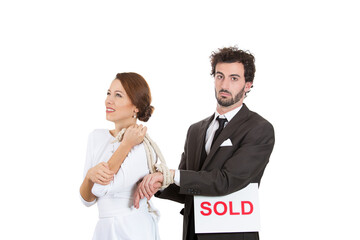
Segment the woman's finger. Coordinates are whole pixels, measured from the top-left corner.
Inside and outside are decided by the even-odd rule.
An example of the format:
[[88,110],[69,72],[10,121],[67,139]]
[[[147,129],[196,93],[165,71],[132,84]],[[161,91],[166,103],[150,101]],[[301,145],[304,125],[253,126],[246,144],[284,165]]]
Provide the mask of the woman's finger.
[[111,181],[105,180],[107,181],[100,181],[100,179],[97,183],[101,185],[105,185],[103,186],[110,184]]
[[99,174],[106,179],[112,179],[114,175],[110,170],[110,172],[108,171],[104,172],[106,171],[99,171]]
[[145,125],[141,130],[142,136],[144,136],[145,135],[147,131],[147,127]]
[[105,178],[99,174],[98,176],[97,174],[97,180],[96,178],[97,182],[98,183],[102,185],[106,185],[109,184],[111,180],[106,178]]

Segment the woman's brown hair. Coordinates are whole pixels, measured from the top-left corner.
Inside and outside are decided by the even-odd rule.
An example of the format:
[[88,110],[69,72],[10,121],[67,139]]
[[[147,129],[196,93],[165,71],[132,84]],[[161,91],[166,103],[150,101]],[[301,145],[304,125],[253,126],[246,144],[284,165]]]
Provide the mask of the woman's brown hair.
[[132,72],[126,72],[122,73],[118,73],[115,78],[119,80],[130,99],[133,105],[137,107],[139,111],[137,114],[137,118],[143,122],[147,122],[153,113],[154,107],[150,105],[151,103],[151,94],[150,89],[145,79],[140,75],[136,73]]

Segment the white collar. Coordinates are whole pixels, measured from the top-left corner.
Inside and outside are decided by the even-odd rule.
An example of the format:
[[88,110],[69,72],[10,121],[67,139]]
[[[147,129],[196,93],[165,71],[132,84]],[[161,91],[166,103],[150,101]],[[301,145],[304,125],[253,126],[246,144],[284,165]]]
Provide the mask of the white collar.
[[219,115],[220,117],[221,118],[226,118],[229,123],[233,117],[239,112],[243,105],[242,105],[238,107],[222,115],[221,115],[216,111],[215,110],[215,115],[214,119],[216,119]]

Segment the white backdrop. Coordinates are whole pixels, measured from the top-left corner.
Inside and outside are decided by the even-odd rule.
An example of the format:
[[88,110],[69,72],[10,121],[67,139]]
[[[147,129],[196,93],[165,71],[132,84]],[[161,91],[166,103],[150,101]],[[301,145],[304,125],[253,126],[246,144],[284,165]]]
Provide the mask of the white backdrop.
[[[97,219],[97,207],[86,208],[80,202],[78,192],[81,183],[88,134],[95,128],[113,128],[112,124],[105,120],[104,102],[109,85],[117,72],[134,71],[143,75],[151,87],[155,112],[148,123],[149,133],[161,148],[170,168],[177,168],[189,125],[208,116],[215,110],[213,80],[210,75],[209,57],[212,50],[234,44],[255,54],[257,70],[253,89],[245,102],[250,109],[259,113],[275,126],[276,144],[260,188],[261,219],[262,227],[260,239],[359,239],[359,156],[358,152],[360,131],[358,111],[359,63],[359,14],[354,1],[202,1],[181,1],[174,3],[167,1],[38,1],[13,1],[0,2],[0,79],[1,129],[0,206],[1,225],[0,239],[91,239]],[[161,211],[160,230],[162,238],[180,240],[182,229],[181,205],[170,201],[155,199],[155,203]]]

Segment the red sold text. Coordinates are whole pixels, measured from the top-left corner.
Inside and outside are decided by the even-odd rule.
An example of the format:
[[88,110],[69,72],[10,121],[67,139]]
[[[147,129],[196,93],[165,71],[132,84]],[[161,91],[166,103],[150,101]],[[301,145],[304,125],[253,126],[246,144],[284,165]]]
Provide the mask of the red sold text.
[[201,209],[205,210],[199,212],[204,216],[208,216],[212,214],[213,213],[217,215],[224,215],[228,213],[230,215],[250,215],[253,211],[253,204],[249,201],[241,201],[240,205],[240,209],[234,209],[233,206],[233,202],[229,200],[228,204],[222,201],[216,201],[213,206],[210,202],[202,202],[200,205]]

